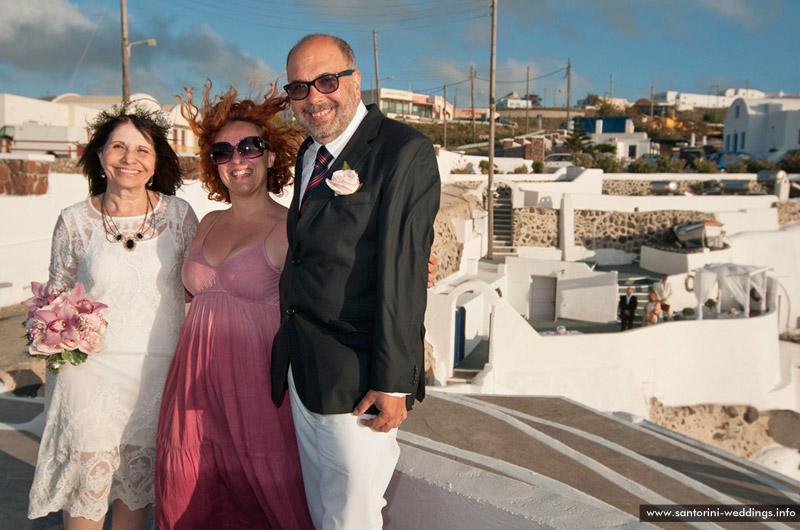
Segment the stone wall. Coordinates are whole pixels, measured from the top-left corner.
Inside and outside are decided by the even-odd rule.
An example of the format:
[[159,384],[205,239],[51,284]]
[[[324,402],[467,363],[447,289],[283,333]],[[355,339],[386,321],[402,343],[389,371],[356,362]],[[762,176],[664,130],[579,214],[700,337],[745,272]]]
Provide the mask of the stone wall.
[[[643,196],[652,195],[652,180],[616,180],[604,179],[601,192],[605,195],[628,196]],[[698,185],[702,181],[676,181],[678,185],[677,193],[690,192],[693,185]]]
[[[626,212],[616,212],[609,214],[603,211],[579,210],[575,212],[575,244],[583,246],[588,249],[597,248],[616,249],[631,253],[639,253],[643,245],[657,247],[672,243],[670,228],[674,225],[692,220],[716,220],[714,214],[694,211],[659,211],[630,213]],[[595,221],[603,215],[596,228],[596,241],[593,241],[593,229]]]
[[0,159],[0,194],[11,195],[44,195],[48,189],[48,175],[51,163],[46,161],[7,159]]
[[456,219],[471,219],[473,210],[481,209],[477,197],[469,193],[467,187],[456,185],[445,185],[442,189],[440,208],[435,220],[434,227],[435,236],[432,248],[432,252],[438,260],[438,266],[436,274],[437,281],[458,271],[463,251],[463,244],[458,242],[454,225],[452,221]]
[[794,199],[796,200],[782,201],[775,204],[778,210],[778,220],[780,226],[787,224],[800,221],[800,200]]
[[[670,229],[673,225],[693,220],[715,220],[715,216],[709,213],[686,211],[663,211],[628,213],[622,212],[612,213],[590,210],[576,210],[574,219],[575,233],[574,243],[589,249],[595,248],[616,249],[631,253],[638,253],[643,245],[656,247],[671,243],[671,234]],[[540,208],[514,209],[512,221],[514,246],[521,247],[558,247],[559,210]],[[593,241],[593,230],[596,220],[603,216],[596,228],[596,241]]]
[[82,172],[78,165],[78,158],[56,158],[50,167],[50,171],[54,173],[69,174],[80,174]]
[[545,208],[526,208],[513,209],[512,221],[513,247],[558,247],[559,211]]
[[[653,195],[652,190],[652,180],[621,180],[605,179],[603,182],[602,193],[606,195],[629,196],[642,196]],[[675,180],[677,187],[676,194],[682,194],[688,192],[694,194],[698,194],[705,186],[705,189],[714,188],[718,187],[721,180],[725,180],[722,174],[717,180]],[[763,193],[772,193],[772,185],[768,185],[764,183],[760,183],[755,180],[751,180],[748,185],[748,193],[754,194]],[[670,181],[666,178],[661,181]]]

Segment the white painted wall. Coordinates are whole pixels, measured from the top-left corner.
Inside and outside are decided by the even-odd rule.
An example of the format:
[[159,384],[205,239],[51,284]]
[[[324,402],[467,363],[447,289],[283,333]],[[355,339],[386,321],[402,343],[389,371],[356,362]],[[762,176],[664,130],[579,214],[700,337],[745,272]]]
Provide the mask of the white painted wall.
[[771,268],[770,276],[776,278],[782,287],[778,289],[778,294],[781,298],[781,313],[778,327],[782,332],[786,328],[800,328],[800,273],[798,275],[800,259],[800,223],[793,223],[775,231],[751,232],[744,232],[732,237],[728,240],[732,248],[732,262],[737,264],[762,266]]
[[616,321],[616,307],[618,299],[617,273],[593,271],[584,263],[544,260],[534,260],[518,257],[507,257],[506,262],[507,278],[507,288],[503,290],[505,300],[514,308],[517,313],[525,318],[529,318],[531,276],[557,277],[556,308],[557,317],[599,322]]
[[442,391],[534,395],[561,395],[603,411],[625,411],[644,417],[648,416],[650,398],[655,397],[668,406],[692,405],[699,403],[747,403],[761,409],[783,408],[800,411],[799,397],[796,389],[798,377],[790,359],[781,356],[777,336],[777,313],[746,319],[669,322],[619,333],[553,336],[541,336],[522,319],[508,302],[501,300],[496,303],[493,317],[490,362],[472,384],[447,387]]

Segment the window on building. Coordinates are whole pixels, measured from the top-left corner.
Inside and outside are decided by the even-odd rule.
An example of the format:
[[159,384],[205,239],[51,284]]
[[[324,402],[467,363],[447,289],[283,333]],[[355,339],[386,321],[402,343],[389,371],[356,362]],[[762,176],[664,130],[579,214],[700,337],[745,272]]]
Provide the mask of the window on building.
[[735,118],[737,118],[737,120],[740,116],[740,105],[737,105],[735,108]]
[[628,158],[635,159],[637,156],[637,146],[635,145],[630,145],[628,148]]
[[432,109],[430,106],[414,105],[412,108],[412,114],[417,117],[432,119]]
[[390,101],[382,100],[382,110],[384,113],[405,114],[409,114],[409,106],[408,102]]
[[734,152],[738,151],[738,133],[734,133],[733,138],[733,150]]
[[741,135],[741,150],[744,151],[745,149],[745,132],[742,132]]
[[726,135],[725,138],[725,151],[730,151],[730,135]]

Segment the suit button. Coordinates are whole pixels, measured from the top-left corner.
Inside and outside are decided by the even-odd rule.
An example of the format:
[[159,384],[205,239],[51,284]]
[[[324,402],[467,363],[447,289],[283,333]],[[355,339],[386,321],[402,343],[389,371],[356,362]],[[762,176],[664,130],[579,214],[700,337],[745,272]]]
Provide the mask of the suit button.
[[298,266],[300,263],[300,258],[296,257],[292,260],[292,264],[295,266]]
[[286,314],[291,316],[295,314],[295,308],[293,307],[288,307],[286,310]]

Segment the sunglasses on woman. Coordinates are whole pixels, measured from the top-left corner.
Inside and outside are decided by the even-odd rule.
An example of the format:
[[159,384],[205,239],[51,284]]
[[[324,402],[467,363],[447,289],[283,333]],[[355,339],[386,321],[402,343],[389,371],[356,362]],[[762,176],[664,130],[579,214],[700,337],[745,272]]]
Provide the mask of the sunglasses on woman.
[[233,156],[234,150],[238,151],[241,157],[245,159],[254,159],[262,156],[266,147],[263,141],[260,137],[254,136],[244,138],[238,141],[235,145],[225,142],[216,143],[211,146],[210,155],[213,162],[218,165],[226,164],[232,160]]
[[334,74],[324,74],[309,82],[297,81],[288,84],[283,87],[286,92],[292,100],[302,100],[309,96],[311,86],[314,86],[319,93],[324,94],[334,93],[339,87],[339,78],[343,76],[349,76],[353,74],[355,70],[350,69]]

